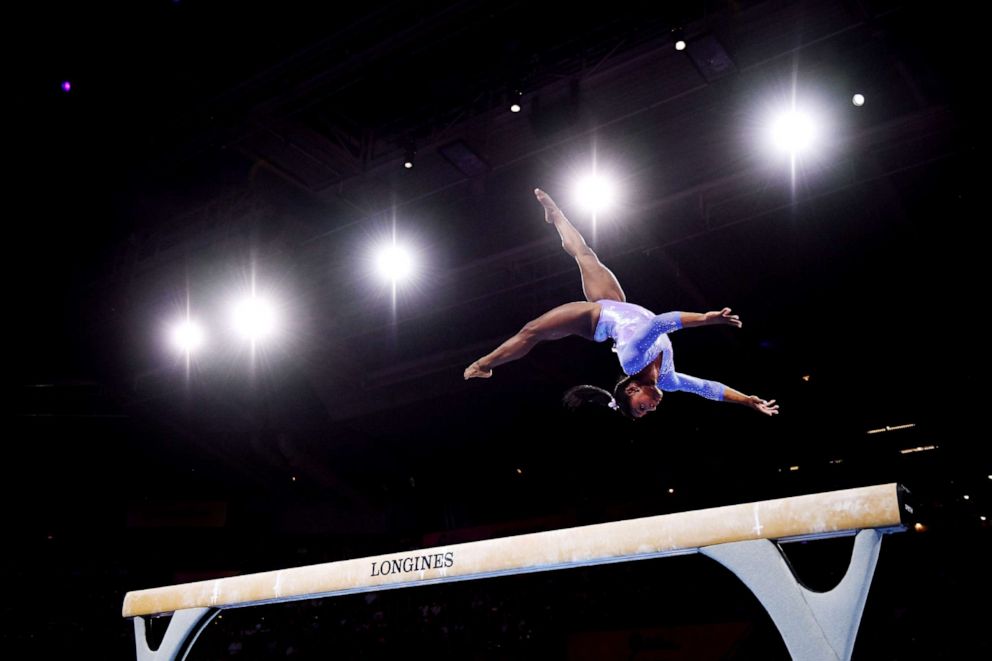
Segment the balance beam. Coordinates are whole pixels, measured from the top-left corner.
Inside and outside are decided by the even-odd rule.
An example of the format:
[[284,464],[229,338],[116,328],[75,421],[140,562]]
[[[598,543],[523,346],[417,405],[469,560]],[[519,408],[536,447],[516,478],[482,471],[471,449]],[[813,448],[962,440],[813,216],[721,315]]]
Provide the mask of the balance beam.
[[[139,661],[183,658],[198,634],[219,610],[380,590],[696,553],[702,553],[728,567],[754,591],[780,629],[793,657],[808,659],[849,659],[876,560],[882,533],[903,530],[901,490],[896,484],[881,485],[562,529],[300,567],[128,592],[122,608],[123,617],[134,617]],[[848,576],[830,593],[811,593],[798,583],[776,543],[858,534]],[[160,649],[153,653],[146,644],[143,616],[157,616],[175,613]],[[838,607],[846,611],[839,618]]]

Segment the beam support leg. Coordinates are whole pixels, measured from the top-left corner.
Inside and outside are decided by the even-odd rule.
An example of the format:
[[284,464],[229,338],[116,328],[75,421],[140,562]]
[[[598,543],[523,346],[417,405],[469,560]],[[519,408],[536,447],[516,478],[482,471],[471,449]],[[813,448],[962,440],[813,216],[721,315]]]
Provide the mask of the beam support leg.
[[193,608],[176,611],[172,616],[162,641],[155,651],[148,646],[146,621],[144,617],[136,616],[133,621],[134,625],[137,661],[183,661],[199,635],[210,621],[221,611],[216,608]]
[[781,634],[792,657],[806,661],[848,661],[851,656],[879,553],[882,533],[874,528],[857,532],[851,561],[845,576],[835,588],[827,592],[814,592],[801,585],[778,545],[768,540],[757,540],[702,547],[700,552],[725,566],[745,583],[766,609]]

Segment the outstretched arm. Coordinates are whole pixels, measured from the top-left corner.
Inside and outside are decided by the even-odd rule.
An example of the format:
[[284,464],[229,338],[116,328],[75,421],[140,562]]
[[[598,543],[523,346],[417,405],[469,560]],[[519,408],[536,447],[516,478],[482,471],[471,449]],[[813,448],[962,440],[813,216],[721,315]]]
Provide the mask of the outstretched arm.
[[743,405],[769,416],[778,415],[778,406],[774,400],[764,400],[756,396],[748,396],[730,387],[718,382],[699,378],[676,372],[672,372],[663,379],[659,380],[658,384],[661,389],[667,391],[680,391],[689,392],[712,400],[729,402]]
[[635,340],[636,350],[642,354],[647,352],[661,334],[671,333],[680,329],[686,328],[715,325],[727,325],[740,328],[742,324],[738,315],[731,314],[731,309],[726,307],[721,310],[703,313],[676,311],[656,315],[649,326],[647,326],[642,335]]
[[749,396],[729,387],[725,387],[723,397],[723,401],[744,405],[764,415],[773,416],[779,414],[779,407],[775,400],[766,400],[754,395]]
[[664,391],[679,391],[690,392],[708,399],[719,401],[724,401],[726,391],[731,390],[721,383],[692,376],[683,373],[669,372],[658,380],[658,387]]
[[713,325],[729,325],[737,328],[741,328],[742,324],[738,315],[731,314],[731,310],[728,306],[720,310],[705,313],[679,312],[680,328],[686,328]]

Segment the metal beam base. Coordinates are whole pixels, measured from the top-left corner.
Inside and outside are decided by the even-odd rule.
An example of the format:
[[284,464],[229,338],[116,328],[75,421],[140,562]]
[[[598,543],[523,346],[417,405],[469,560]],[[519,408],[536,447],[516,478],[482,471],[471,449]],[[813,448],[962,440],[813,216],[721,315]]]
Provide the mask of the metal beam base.
[[857,532],[851,561],[845,576],[835,588],[823,593],[811,591],[800,584],[778,545],[768,540],[758,540],[724,544],[701,548],[700,552],[725,566],[745,583],[766,609],[782,636],[792,658],[807,661],[848,661],[851,656],[879,553],[882,534],[879,530],[869,529]]
[[177,611],[173,614],[161,643],[155,651],[150,648],[147,641],[146,619],[140,616],[134,617],[134,626],[137,661],[181,661],[185,659],[200,633],[221,610],[214,608],[194,608]]

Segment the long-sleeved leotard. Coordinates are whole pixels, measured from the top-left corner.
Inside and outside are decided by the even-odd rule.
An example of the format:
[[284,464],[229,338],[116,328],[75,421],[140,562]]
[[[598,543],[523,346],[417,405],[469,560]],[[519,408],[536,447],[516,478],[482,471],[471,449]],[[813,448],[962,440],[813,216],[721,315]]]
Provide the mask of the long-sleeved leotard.
[[672,312],[656,315],[641,306],[610,300],[600,300],[601,311],[594,338],[599,343],[609,338],[614,340],[613,351],[617,353],[623,372],[629,376],[639,373],[661,354],[662,358],[657,383],[662,391],[686,391],[714,400],[723,400],[725,386],[718,382],[679,373],[674,370],[673,349],[667,334],[682,329],[679,312]]

